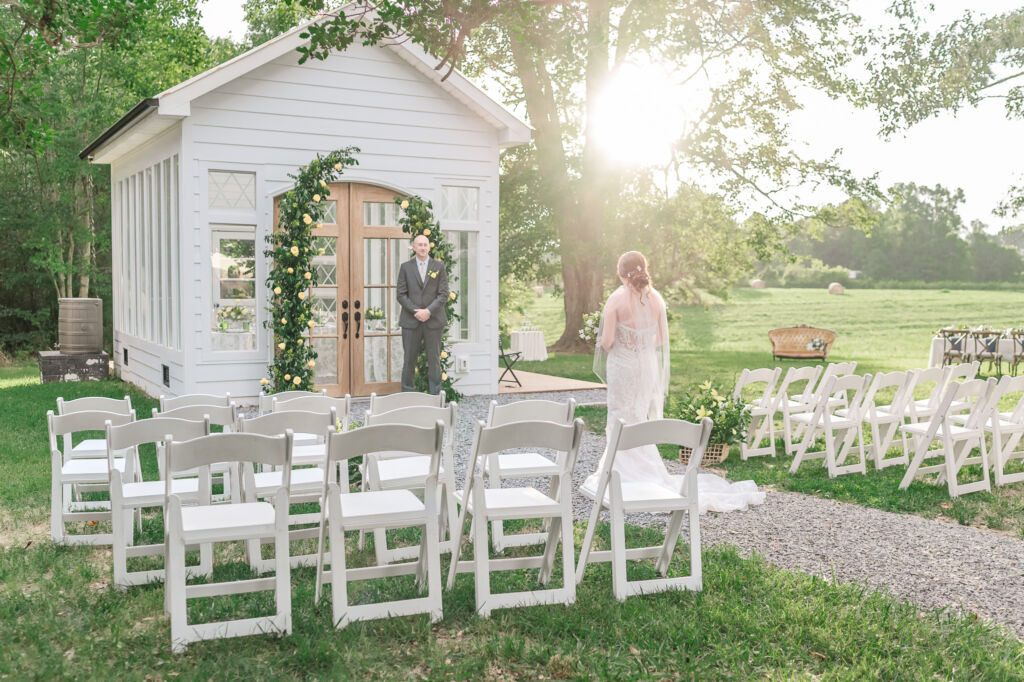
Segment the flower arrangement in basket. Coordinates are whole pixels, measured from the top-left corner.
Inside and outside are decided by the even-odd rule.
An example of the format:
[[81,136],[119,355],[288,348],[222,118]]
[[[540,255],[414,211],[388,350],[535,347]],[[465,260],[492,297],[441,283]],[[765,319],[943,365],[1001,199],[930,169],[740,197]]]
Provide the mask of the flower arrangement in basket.
[[[689,388],[682,398],[670,397],[665,411],[666,416],[693,422],[698,422],[705,417],[711,418],[714,422],[703,461],[716,463],[724,461],[728,455],[730,446],[742,442],[745,437],[751,421],[751,408],[742,401],[734,399],[709,380]],[[689,462],[690,448],[680,448],[680,461]]]
[[579,332],[579,337],[584,341],[591,343],[596,343],[597,337],[601,319],[601,310],[583,314],[583,325]]
[[806,346],[806,350],[813,351],[822,351],[825,347],[825,340],[819,337],[816,337],[811,339],[809,343]]
[[253,317],[253,312],[248,306],[241,305],[221,307],[217,311],[218,327],[221,331],[225,331],[234,326],[238,325],[248,331]]

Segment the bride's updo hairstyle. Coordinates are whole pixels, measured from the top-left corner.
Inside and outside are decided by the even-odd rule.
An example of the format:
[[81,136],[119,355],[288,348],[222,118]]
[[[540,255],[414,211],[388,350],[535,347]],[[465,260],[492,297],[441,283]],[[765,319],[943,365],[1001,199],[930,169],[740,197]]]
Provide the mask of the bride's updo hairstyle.
[[619,276],[624,279],[630,288],[639,293],[643,294],[647,289],[650,284],[646,258],[639,251],[630,251],[623,254],[618,261],[617,270]]

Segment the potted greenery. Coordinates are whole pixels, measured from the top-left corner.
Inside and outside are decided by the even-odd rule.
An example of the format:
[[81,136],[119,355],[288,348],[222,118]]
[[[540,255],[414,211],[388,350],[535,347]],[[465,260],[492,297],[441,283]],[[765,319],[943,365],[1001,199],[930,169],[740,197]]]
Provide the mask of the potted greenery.
[[386,328],[385,319],[385,314],[382,308],[373,306],[366,307],[365,316],[368,330],[377,331],[381,331]]
[[[715,386],[709,379],[701,384],[690,387],[680,399],[670,395],[665,411],[666,416],[693,422],[698,422],[705,417],[711,418],[714,422],[703,461],[716,463],[724,461],[729,453],[730,446],[740,443],[745,437],[751,421],[751,409],[742,401],[733,399],[719,386]],[[688,462],[690,452],[688,448],[680,448],[680,461]]]

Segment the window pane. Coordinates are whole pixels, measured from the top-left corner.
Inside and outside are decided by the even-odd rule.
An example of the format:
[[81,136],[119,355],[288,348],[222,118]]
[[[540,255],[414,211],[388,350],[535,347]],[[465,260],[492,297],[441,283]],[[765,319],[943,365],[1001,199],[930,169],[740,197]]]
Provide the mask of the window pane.
[[398,226],[402,213],[401,209],[392,202],[364,202],[364,226]]
[[318,356],[316,360],[314,375],[314,384],[334,385],[338,383],[337,356],[338,342],[336,338],[314,338],[312,342]]
[[218,171],[209,171],[208,178],[209,207],[216,209],[239,210],[256,210],[256,200],[255,173]]
[[364,338],[364,382],[369,383],[379,383],[388,381],[388,336],[371,336]]
[[449,237],[455,247],[455,255],[454,280],[450,289],[457,292],[456,313],[462,318],[457,322],[452,319],[449,331],[450,336],[453,340],[470,341],[475,339],[476,315],[475,303],[472,299],[472,294],[476,289],[475,261],[477,232],[449,231]]
[[337,288],[330,287],[328,288],[314,288],[312,295],[312,310],[316,324],[314,334],[337,334]]
[[364,319],[365,334],[382,333],[386,331],[385,303],[385,296],[390,288],[379,287],[364,289],[364,296],[363,303],[365,307]]
[[364,239],[364,284],[370,285],[375,284],[383,285],[387,283],[386,257],[387,239],[374,238],[372,239]]
[[391,365],[390,380],[394,382],[401,381],[404,354],[401,334],[389,336],[391,351],[391,358],[390,356]]
[[477,221],[479,214],[479,189],[475,187],[443,186],[441,193],[441,206],[440,215],[442,219],[462,221]]
[[323,201],[322,212],[319,221],[325,224],[337,224],[337,201]]
[[211,253],[211,276],[213,287],[213,308],[211,316],[212,350],[256,350],[256,317],[255,226],[239,226],[211,225],[212,244]]
[[[337,272],[336,245],[337,239],[333,237],[317,237],[313,239],[313,248],[318,252],[312,259],[317,275],[319,285],[324,286],[336,286],[337,282]],[[319,254],[320,249],[324,249],[324,254]]]

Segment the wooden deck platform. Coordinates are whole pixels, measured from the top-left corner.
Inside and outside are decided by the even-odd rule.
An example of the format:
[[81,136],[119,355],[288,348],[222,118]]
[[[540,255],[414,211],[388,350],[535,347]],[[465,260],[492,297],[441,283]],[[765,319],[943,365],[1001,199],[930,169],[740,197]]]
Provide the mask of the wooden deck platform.
[[597,383],[516,370],[515,373],[522,385],[521,387],[507,381],[499,383],[499,394],[534,393],[603,389],[605,385]]

